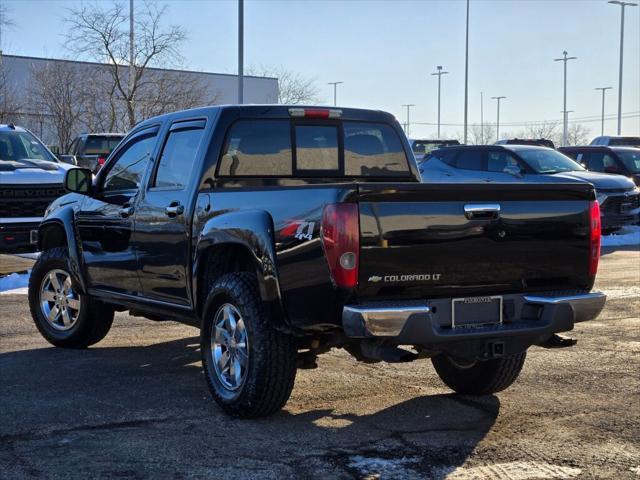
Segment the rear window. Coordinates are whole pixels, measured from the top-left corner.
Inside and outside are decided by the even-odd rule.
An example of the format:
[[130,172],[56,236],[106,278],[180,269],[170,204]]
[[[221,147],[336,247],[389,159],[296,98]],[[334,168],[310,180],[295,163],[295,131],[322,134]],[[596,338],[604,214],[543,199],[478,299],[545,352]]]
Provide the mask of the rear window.
[[224,176],[290,176],[292,172],[292,157],[290,124],[289,120],[246,120],[237,122],[231,127],[220,164],[219,173]]
[[612,138],[608,141],[610,146],[640,146],[640,137],[625,137],[621,138]]
[[121,141],[121,137],[103,136],[88,136],[85,146],[84,153],[86,155],[106,155],[110,154]]
[[456,167],[460,169],[475,170],[483,170],[482,161],[482,152],[468,150],[470,151],[462,151],[458,156],[456,160]]
[[383,124],[352,122],[343,122],[345,158],[345,175],[350,176],[377,177],[404,176],[409,175],[409,168],[406,156],[399,138],[395,131],[389,125]]
[[242,120],[233,124],[228,133],[218,170],[219,176],[315,176],[382,177],[410,176],[410,168],[399,136],[391,126],[383,124],[347,121],[329,124],[293,122],[286,120],[266,120]]

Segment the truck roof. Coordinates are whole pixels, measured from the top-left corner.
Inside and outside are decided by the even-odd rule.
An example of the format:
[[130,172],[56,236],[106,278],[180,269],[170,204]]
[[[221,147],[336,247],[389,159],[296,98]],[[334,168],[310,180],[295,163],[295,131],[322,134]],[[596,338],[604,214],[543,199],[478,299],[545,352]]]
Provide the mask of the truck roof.
[[293,105],[271,104],[253,104],[247,105],[229,104],[202,107],[170,113],[150,118],[139,123],[136,127],[137,128],[156,123],[168,119],[186,117],[192,117],[200,115],[205,116],[210,116],[225,111],[236,111],[241,115],[252,117],[291,118],[289,110],[294,108],[301,109],[338,110],[340,113],[339,119],[346,120],[355,120],[396,122],[396,118],[391,114],[381,110],[336,107],[323,105]]

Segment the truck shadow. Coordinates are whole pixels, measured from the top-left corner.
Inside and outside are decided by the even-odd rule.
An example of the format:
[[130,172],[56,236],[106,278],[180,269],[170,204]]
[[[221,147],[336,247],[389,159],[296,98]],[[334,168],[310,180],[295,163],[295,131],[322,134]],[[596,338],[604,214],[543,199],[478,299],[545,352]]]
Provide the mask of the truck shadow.
[[[217,465],[217,477],[228,477],[243,462],[254,464],[256,477],[261,477],[261,467],[282,477],[294,472],[298,478],[323,476],[400,478],[412,474],[430,478],[443,478],[466,460],[491,429],[499,413],[500,403],[496,396],[479,397],[448,395],[419,396],[369,413],[364,405],[355,412],[338,412],[331,408],[314,408],[313,403],[326,405],[337,389],[350,389],[348,384],[296,391],[289,406],[271,418],[258,420],[235,420],[224,415],[211,400],[200,370],[199,337],[192,337],[144,346],[92,348],[84,351],[46,348],[0,354],[0,376],[3,386],[0,390],[0,467],[3,450],[19,450],[22,461],[44,477],[70,472],[141,477],[176,477]],[[204,451],[216,452],[215,461],[200,454]],[[59,450],[64,444],[64,461],[60,461]],[[126,472],[117,469],[126,464]]]

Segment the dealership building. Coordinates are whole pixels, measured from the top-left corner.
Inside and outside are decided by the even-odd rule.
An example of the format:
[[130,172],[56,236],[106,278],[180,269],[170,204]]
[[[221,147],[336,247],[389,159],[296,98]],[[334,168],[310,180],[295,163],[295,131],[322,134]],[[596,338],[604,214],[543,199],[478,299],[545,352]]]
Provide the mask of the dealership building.
[[[88,82],[93,78],[107,73],[108,65],[98,63],[0,54],[5,88],[11,92],[15,111],[3,112],[2,123],[14,123],[26,127],[39,136],[47,144],[56,145],[56,135],[51,116],[40,103],[33,99],[34,72],[54,65],[58,62],[62,62],[78,70]],[[184,70],[174,70],[147,68],[148,74],[167,73],[190,80],[202,90],[202,98],[215,99],[212,103],[219,104],[237,103],[238,93],[238,75]],[[260,104],[277,103],[278,95],[278,78],[244,76],[244,102]]]

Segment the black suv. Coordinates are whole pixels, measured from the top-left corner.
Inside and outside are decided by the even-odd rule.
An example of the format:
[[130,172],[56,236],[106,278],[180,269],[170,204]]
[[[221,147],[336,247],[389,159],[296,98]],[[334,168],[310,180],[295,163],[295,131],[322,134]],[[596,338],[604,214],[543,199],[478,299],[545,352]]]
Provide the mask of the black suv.
[[41,253],[30,276],[29,304],[36,326],[47,340],[56,346],[82,348],[98,342],[107,334],[117,310],[157,320],[177,320],[200,328],[203,368],[212,396],[228,414],[244,417],[266,416],[282,407],[291,393],[297,368],[315,368],[317,355],[341,347],[361,361],[404,362],[430,357],[440,378],[457,393],[488,394],[507,388],[519,376],[529,345],[546,345],[556,332],[572,330],[575,323],[595,318],[604,306],[605,295],[592,291],[599,258],[600,216],[592,185],[585,183],[517,185],[423,185],[407,140],[393,115],[372,110],[254,105],[210,107],[174,113],[146,120],[129,133],[95,177],[88,169],[71,169],[65,179],[70,193],[51,204],[38,232]]
[[617,147],[595,146],[578,146],[576,147],[562,147],[558,150],[572,158],[589,170],[591,171],[624,175],[632,179],[637,186],[640,186],[640,147]]

